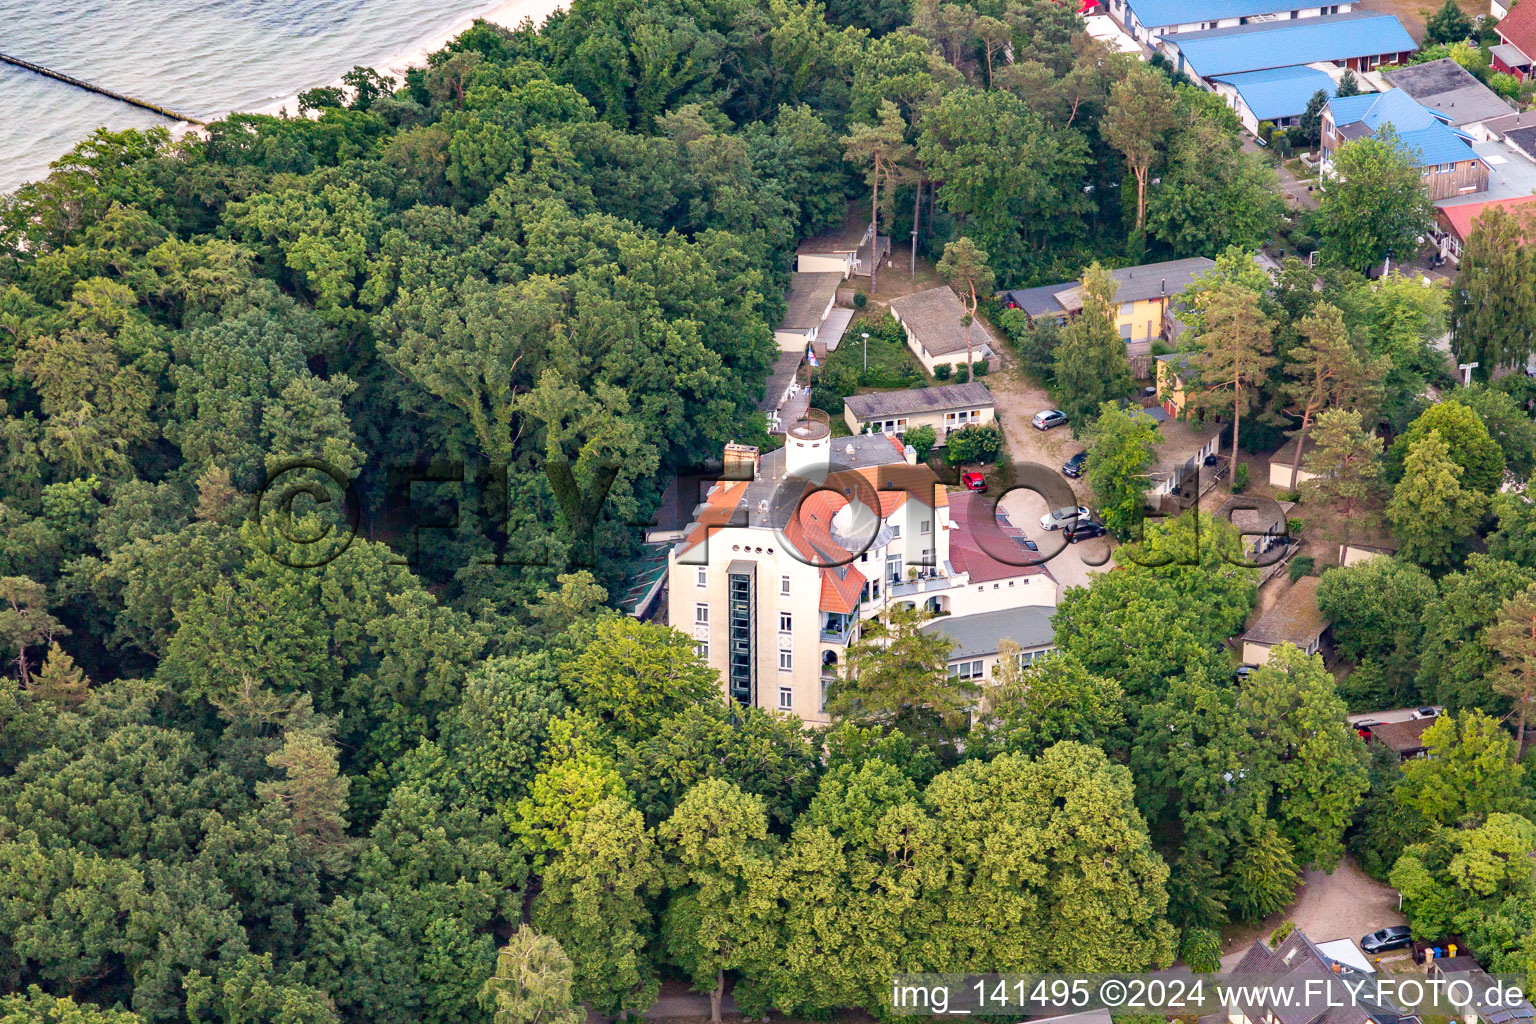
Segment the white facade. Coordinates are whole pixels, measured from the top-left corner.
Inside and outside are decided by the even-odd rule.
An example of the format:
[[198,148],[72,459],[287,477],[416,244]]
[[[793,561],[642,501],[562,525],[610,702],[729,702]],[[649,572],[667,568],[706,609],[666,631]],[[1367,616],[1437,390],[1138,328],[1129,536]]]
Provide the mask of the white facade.
[[[753,482],[717,482],[685,538],[669,554],[668,622],[694,639],[705,662],[718,671],[728,696],[766,708],[795,714],[807,722],[824,723],[826,690],[842,669],[849,644],[859,639],[861,623],[896,605],[922,606],[937,614],[962,615],[1028,605],[1055,606],[1055,579],[1040,569],[1019,567],[1013,576],[975,581],[952,565],[949,545],[956,528],[944,489],[924,467],[912,465],[891,439],[877,434],[832,442],[829,436],[796,437],[797,426],[788,435],[789,448],[762,457]],[[794,496],[809,488],[789,523],[777,530],[767,508],[773,490]],[[822,551],[828,539],[854,552],[846,565],[830,565],[831,559],[816,554],[814,565],[800,553],[819,538]],[[826,475],[828,459],[845,460],[844,441],[863,464],[887,450],[884,462]]]
[[1248,24],[1290,20],[1344,13],[1354,10],[1353,0],[1332,5],[1278,9],[1274,11],[1238,17],[1229,17],[1153,25],[1143,25],[1126,0],[1105,0],[1106,11],[1137,41],[1153,49],[1158,49],[1158,37],[1165,34],[1202,31]]

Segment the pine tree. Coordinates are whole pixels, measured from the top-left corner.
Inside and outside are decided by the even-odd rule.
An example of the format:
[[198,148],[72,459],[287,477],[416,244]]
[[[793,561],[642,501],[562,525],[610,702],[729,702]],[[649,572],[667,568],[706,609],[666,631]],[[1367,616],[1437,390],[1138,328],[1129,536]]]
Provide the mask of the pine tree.
[[291,729],[285,734],[283,746],[266,757],[267,764],[284,772],[283,780],[259,783],[256,788],[260,798],[278,803],[287,808],[294,832],[305,847],[332,870],[338,870],[347,847],[351,845],[347,832],[347,809],[350,780],[340,772],[335,746],[326,732],[318,728]]
[[201,474],[197,480],[198,499],[195,508],[195,517],[201,521],[223,521],[227,513],[237,505],[241,492],[233,485],[230,472],[217,466],[212,466]]
[[882,182],[892,184],[899,170],[910,164],[913,158],[912,148],[906,141],[906,125],[896,104],[884,99],[880,105],[877,124],[856,124],[842,141],[846,158],[855,165],[865,167],[865,179],[871,190],[871,222],[872,242],[870,276],[870,294],[876,291],[876,274],[879,252],[879,219]]
[[1485,641],[1501,660],[1490,680],[1494,692],[1514,700],[1517,711],[1517,741],[1512,755],[1517,763],[1523,754],[1528,706],[1536,691],[1536,587],[1532,587],[1515,596],[1501,609],[1497,623],[1486,632]]
[[1213,410],[1230,408],[1233,416],[1232,454],[1230,467],[1235,479],[1239,449],[1241,418],[1252,406],[1256,390],[1277,362],[1273,355],[1273,324],[1260,308],[1257,293],[1230,282],[1219,286],[1206,295],[1204,310],[1205,330],[1195,340],[1201,354],[1199,362],[1203,392],[1196,398],[1200,407]]
[[1332,509],[1345,527],[1346,538],[1351,525],[1363,519],[1374,519],[1382,492],[1382,440],[1364,430],[1360,413],[1354,410],[1335,409],[1325,411],[1318,416],[1312,435],[1313,447],[1303,461],[1306,471],[1313,477],[1300,485],[1305,501]]
[[1528,215],[1517,215],[1495,206],[1477,217],[1459,263],[1456,284],[1451,295],[1451,322],[1454,350],[1459,362],[1478,362],[1485,373],[1504,366],[1524,365],[1532,350],[1531,338],[1536,332],[1536,261],[1524,243],[1533,219]]
[[1151,170],[1164,150],[1168,136],[1177,125],[1178,95],[1165,75],[1136,62],[1126,75],[1112,87],[1108,108],[1099,125],[1103,138],[1121,152],[1137,184],[1137,200],[1134,230],[1139,235],[1146,227],[1147,191]]
[[76,706],[88,699],[90,682],[76,665],[72,657],[55,642],[50,645],[47,656],[40,670],[32,680],[31,690],[38,698],[62,705]]
[[1433,430],[1410,446],[1403,466],[1404,474],[1387,507],[1403,556],[1431,568],[1449,566],[1459,542],[1474,534],[1488,504],[1488,496],[1461,485],[1464,469],[1450,458],[1450,449],[1437,430]]
[[1256,812],[1250,820],[1247,839],[1234,861],[1231,903],[1240,916],[1256,922],[1281,909],[1289,903],[1300,880],[1291,845],[1281,834],[1275,822]]
[[1473,27],[1470,20],[1461,9],[1456,0],[1445,0],[1443,6],[1425,22],[1425,44],[1447,44],[1465,41],[1473,34]]
[[1313,417],[1328,406],[1340,406],[1364,410],[1375,406],[1380,382],[1387,372],[1390,357],[1370,358],[1357,351],[1340,311],[1330,304],[1322,303],[1298,325],[1303,341],[1291,349],[1284,368],[1288,380],[1281,390],[1289,401],[1288,413],[1300,416],[1301,424],[1296,434],[1297,448],[1291,467],[1290,490],[1297,490],[1301,458]]
[[994,276],[986,253],[968,237],[963,237],[947,244],[937,267],[940,274],[959,292],[966,306],[966,338],[967,354],[966,365],[969,371],[973,365],[972,340],[975,316],[979,305],[979,297],[990,294],[993,288]]

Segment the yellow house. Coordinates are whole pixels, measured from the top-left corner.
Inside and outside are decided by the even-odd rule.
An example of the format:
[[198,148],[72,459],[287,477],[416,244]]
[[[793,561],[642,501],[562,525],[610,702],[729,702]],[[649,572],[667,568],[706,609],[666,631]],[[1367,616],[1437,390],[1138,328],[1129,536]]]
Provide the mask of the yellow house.
[[[1190,284],[1215,266],[1212,259],[1199,257],[1112,270],[1110,275],[1117,285],[1115,296],[1115,323],[1122,339],[1143,353],[1153,339],[1167,336],[1166,322],[1171,305]],[[1073,282],[1010,291],[1000,296],[1005,306],[1022,310],[1031,320],[1054,320],[1060,324],[1082,310],[1081,282]]]

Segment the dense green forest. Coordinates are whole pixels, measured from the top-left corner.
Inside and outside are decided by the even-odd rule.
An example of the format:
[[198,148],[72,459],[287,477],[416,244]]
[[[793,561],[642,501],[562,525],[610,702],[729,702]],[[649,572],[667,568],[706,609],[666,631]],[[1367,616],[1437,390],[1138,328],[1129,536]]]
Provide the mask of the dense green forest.
[[[1000,288],[1072,279],[1086,266],[1252,249],[1281,217],[1272,169],[1240,151],[1234,116],[1211,96],[1107,52],[1054,0],[791,3],[787,0],[577,0],[540,30],[476,26],[400,84],[357,70],[346,89],[309,92],[304,117],[232,116],[174,144],[164,131],[99,132],[0,205],[0,993],[0,1021],[412,1024],[537,1019],[516,979],[533,964],[555,979],[537,1011],[568,1022],[575,999],[608,1016],[645,1009],[665,976],[711,993],[729,979],[739,1008],[812,1016],[881,1005],[895,970],[1136,970],[1205,951],[1222,925],[1283,907],[1302,867],[1336,865],[1358,806],[1393,794],[1343,723],[1344,702],[1318,662],[1280,655],[1239,693],[1221,645],[1255,602],[1254,572],[1226,563],[1238,540],[1206,516],[1149,530],[1149,552],[1201,553],[1195,564],[1126,568],[1065,596],[1056,626],[1061,655],[1006,686],[1018,699],[971,724],[942,680],[892,728],[856,713],[825,734],[757,709],[729,708],[684,637],[607,607],[668,474],[754,435],[795,245],[878,201],[883,230],[935,257],[962,232],[986,252]],[[355,482],[356,506],[306,505],[299,537],[254,500],[282,472],[319,486],[318,463]],[[1404,401],[1418,394],[1426,323],[1354,282],[1337,299],[1403,347]],[[303,549],[355,513],[360,534],[339,556],[310,567]],[[1493,586],[1474,562],[1426,591]],[[480,499],[422,482],[463,466]]]

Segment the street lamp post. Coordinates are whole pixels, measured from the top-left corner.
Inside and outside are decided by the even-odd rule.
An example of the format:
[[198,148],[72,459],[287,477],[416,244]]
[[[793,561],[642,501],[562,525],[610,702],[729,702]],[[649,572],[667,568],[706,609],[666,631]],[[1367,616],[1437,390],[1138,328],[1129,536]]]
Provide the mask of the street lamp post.
[[866,332],[862,332],[861,336],[863,343],[863,370],[867,373],[867,345],[870,335]]

